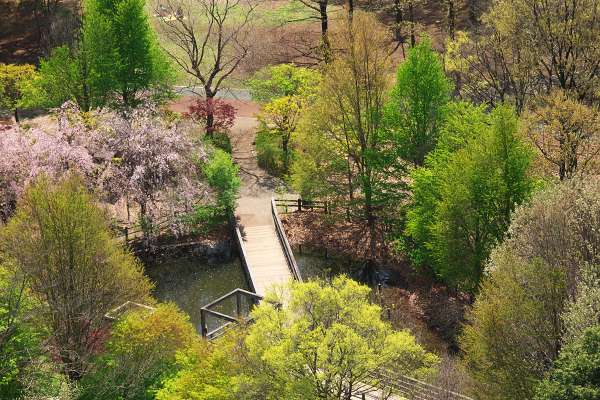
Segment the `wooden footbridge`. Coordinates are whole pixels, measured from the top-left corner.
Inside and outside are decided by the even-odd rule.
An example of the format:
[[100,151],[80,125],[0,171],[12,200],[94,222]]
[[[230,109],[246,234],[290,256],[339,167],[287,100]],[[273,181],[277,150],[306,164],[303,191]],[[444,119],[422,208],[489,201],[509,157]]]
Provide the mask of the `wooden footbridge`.
[[241,261],[246,273],[250,287],[254,293],[263,296],[268,288],[274,285],[286,283],[292,279],[302,281],[301,275],[278,213],[275,199],[271,199],[270,206],[271,222],[251,226],[237,225],[235,231]]
[[[238,224],[234,228],[242,265],[246,273],[251,291],[236,289],[220,298],[201,308],[201,334],[210,340],[221,336],[231,324],[250,322],[248,318],[251,308],[261,301],[269,287],[294,280],[303,281],[279,216],[277,208],[278,204],[284,208],[293,207],[300,211],[304,208],[312,209],[321,207],[326,213],[328,208],[326,203],[319,204],[296,201],[278,201],[272,198],[270,202],[270,219],[260,219],[249,224]],[[377,377],[387,389],[369,388],[353,395],[352,399],[363,400],[473,400],[465,396],[412,378],[392,373],[387,378]],[[211,331],[208,330],[207,320],[209,316],[225,323]],[[222,312],[221,305],[234,302],[233,316]]]

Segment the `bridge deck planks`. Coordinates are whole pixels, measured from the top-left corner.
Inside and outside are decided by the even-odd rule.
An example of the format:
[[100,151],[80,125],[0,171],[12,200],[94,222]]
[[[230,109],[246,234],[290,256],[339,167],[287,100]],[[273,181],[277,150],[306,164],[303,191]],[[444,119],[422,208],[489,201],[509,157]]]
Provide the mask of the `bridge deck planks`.
[[266,290],[271,286],[275,284],[285,283],[292,279],[292,275],[288,267],[285,257],[275,230],[275,227],[272,222],[270,225],[249,226],[244,228],[244,232],[243,243],[246,251],[248,264],[256,293],[260,295],[264,295]]

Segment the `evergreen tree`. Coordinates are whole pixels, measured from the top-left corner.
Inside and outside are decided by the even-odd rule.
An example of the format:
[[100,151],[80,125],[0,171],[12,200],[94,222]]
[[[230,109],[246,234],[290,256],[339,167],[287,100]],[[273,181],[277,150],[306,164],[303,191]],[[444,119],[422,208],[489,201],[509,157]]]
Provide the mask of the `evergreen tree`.
[[39,74],[25,87],[24,104],[31,107],[56,107],[68,100],[76,101],[80,108],[85,111],[107,105],[131,107],[135,106],[146,96],[150,95],[159,100],[169,95],[169,85],[172,80],[172,72],[169,64],[159,47],[154,33],[150,27],[143,0],[85,0],[83,26],[76,48],[70,49],[65,46],[55,49],[47,60],[41,60]]

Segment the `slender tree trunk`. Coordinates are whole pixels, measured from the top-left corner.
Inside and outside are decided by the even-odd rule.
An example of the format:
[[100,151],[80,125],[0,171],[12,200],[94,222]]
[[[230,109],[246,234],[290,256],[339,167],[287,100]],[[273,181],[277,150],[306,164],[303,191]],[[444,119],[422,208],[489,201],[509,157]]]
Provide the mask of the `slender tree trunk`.
[[399,0],[394,0],[394,20],[395,24],[394,29],[394,34],[395,40],[399,43],[403,43],[403,37],[401,27],[403,20],[403,16],[402,7]]
[[354,0],[348,0],[348,18],[351,23],[353,21],[354,7]]
[[329,63],[331,59],[331,46],[328,35],[328,14],[327,10],[328,4],[328,0],[320,0],[319,5],[319,9],[321,24],[321,31],[323,50],[323,55],[325,63]]
[[14,113],[14,117],[16,125],[17,124],[19,124],[20,120],[18,111],[18,107],[15,106]]
[[455,11],[455,4],[454,0],[447,0],[448,14],[447,16],[448,20],[448,28],[450,39],[453,40],[455,39],[455,26],[456,22]]
[[284,154],[284,170],[287,174],[289,167],[289,145],[290,137],[289,135],[285,135],[282,140],[282,147]]
[[206,134],[208,137],[212,137],[214,130],[214,112],[213,105],[216,94],[209,86],[205,86],[204,89],[207,102],[207,107],[206,124],[205,128],[206,130]]
[[409,0],[408,7],[409,14],[410,28],[410,39],[411,47],[414,47],[416,44],[415,22],[414,11],[414,4],[412,0]]

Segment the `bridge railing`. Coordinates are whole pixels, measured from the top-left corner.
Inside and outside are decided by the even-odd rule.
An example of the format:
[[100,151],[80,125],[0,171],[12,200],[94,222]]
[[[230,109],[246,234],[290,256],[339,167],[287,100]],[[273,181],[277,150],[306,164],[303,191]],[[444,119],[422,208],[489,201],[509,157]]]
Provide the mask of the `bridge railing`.
[[240,262],[245,272],[250,289],[254,292],[256,292],[254,285],[254,279],[250,266],[248,262],[248,258],[242,235],[237,222],[234,222],[233,232],[234,236],[238,249],[240,258]]
[[[201,332],[202,336],[209,339],[213,339],[221,335],[233,323],[239,323],[247,319],[244,314],[243,309],[243,300],[245,299],[248,304],[249,309],[253,306],[258,304],[263,298],[263,297],[254,293],[238,288],[217,299],[201,308],[200,313],[200,318]],[[235,315],[229,315],[214,309],[230,301],[235,298]],[[208,330],[208,317],[211,316],[225,322],[211,331]]]
[[271,209],[272,215],[276,230],[276,232],[283,250],[286,261],[294,279],[298,281],[302,281],[302,277],[286,234],[282,223],[277,210],[277,205],[276,201],[273,197],[271,200]]

